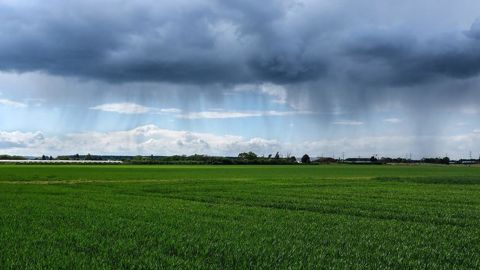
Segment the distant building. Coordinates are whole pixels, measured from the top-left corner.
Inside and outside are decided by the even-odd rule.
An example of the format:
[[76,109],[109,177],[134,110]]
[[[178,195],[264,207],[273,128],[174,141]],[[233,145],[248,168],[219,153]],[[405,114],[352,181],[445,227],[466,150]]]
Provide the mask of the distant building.
[[472,164],[479,164],[480,162],[478,159],[460,159],[459,161],[458,159],[458,164],[463,164],[467,165]]

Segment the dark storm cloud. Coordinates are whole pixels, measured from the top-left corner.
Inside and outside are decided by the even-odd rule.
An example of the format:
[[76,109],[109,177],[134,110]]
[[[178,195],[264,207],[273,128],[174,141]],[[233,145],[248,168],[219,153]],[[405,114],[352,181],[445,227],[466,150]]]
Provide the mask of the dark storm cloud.
[[0,27],[0,68],[5,71],[17,71],[22,72],[39,70],[58,75],[87,77],[110,81],[164,81],[186,83],[211,83],[215,82],[230,83],[258,81],[300,81],[317,77],[325,67],[319,59],[306,59],[295,50],[283,48],[286,41],[279,37],[272,24],[283,17],[288,9],[286,1],[266,1],[260,5],[255,1],[180,1],[175,4],[152,1],[142,1],[129,4],[117,1],[85,1],[81,3],[56,1],[26,4],[0,4],[0,14],[3,23]]
[[476,29],[472,26],[471,30],[467,32],[463,36],[455,37],[448,36],[425,41],[416,39],[412,36],[407,34],[399,34],[395,35],[383,34],[368,35],[351,41],[346,48],[347,55],[358,62],[363,63],[369,67],[360,71],[360,75],[369,76],[368,70],[375,74],[374,79],[379,83],[384,82],[379,77],[385,80],[388,85],[413,85],[437,79],[446,78],[462,79],[476,76],[480,71],[480,41],[477,37]]
[[[357,107],[384,101],[400,95],[408,101],[410,96],[437,91],[439,85],[459,85],[463,81],[474,80],[480,72],[480,23],[476,20],[475,8],[480,6],[467,0],[455,2],[426,0],[419,3],[415,1],[317,1],[271,0],[259,2],[251,0],[235,1],[180,0],[176,1],[53,1],[4,1],[0,3],[0,70],[17,72],[40,71],[56,75],[91,79],[109,82],[167,82],[176,84],[205,85],[229,85],[268,82],[284,85],[289,90],[288,98],[296,102],[302,93],[306,93],[311,103],[334,107],[339,105]],[[471,92],[471,88],[456,89],[458,96],[464,96]]]

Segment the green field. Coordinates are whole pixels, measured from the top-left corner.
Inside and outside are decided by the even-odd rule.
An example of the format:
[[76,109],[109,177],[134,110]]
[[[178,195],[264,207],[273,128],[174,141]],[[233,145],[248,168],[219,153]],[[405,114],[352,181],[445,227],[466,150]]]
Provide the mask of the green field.
[[0,269],[284,269],[480,269],[480,167],[432,166],[221,166],[142,166],[0,165]]

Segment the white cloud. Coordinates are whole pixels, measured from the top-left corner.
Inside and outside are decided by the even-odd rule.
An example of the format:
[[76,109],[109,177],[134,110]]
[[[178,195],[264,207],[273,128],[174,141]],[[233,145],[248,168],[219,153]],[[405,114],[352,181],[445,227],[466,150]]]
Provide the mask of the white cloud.
[[108,112],[114,112],[124,114],[142,114],[146,113],[151,112],[151,108],[143,106],[138,104],[132,103],[107,103],[109,104],[104,104],[89,108],[93,110],[98,110]]
[[476,133],[480,134],[480,129],[477,129],[473,130],[473,133]]
[[144,114],[148,113],[161,114],[175,114],[178,118],[189,119],[215,119],[238,118],[254,117],[273,116],[284,116],[306,114],[310,114],[313,112],[303,111],[273,111],[275,110],[267,111],[226,111],[219,109],[214,109],[206,111],[193,112],[181,114],[182,110],[175,108],[158,108],[148,107],[133,103],[108,103],[89,108],[92,109],[107,112],[113,112],[123,114]]
[[133,103],[107,103],[109,104],[104,104],[93,107],[89,109],[102,111],[107,112],[113,112],[123,114],[139,114],[154,113],[158,114],[169,113],[180,113],[182,110],[175,108],[161,108],[163,109],[149,107]]
[[212,110],[208,111],[194,112],[183,114],[177,117],[181,118],[194,120],[192,119],[217,119],[238,118],[256,117],[273,116],[285,116],[307,114],[312,114],[312,112],[306,111],[225,111],[217,110],[213,111]]
[[[297,156],[307,153],[313,156],[339,156],[343,151],[347,157],[368,156],[375,154],[382,156],[404,156],[411,152],[416,159],[425,156],[442,156],[447,153],[454,158],[467,157],[470,150],[476,153],[480,152],[480,132],[474,132],[452,136],[374,136],[326,139],[296,143],[282,142],[277,140],[261,138],[248,138],[232,135],[223,135],[164,129],[158,127],[154,125],[145,125],[130,130],[106,132],[87,132],[48,137],[39,132],[22,132],[16,131],[10,132],[0,131],[0,153],[26,155],[52,155],[82,153],[103,154],[132,155],[140,154],[145,155],[203,154],[214,155],[236,155],[241,152],[248,151],[253,151],[261,155],[266,155],[277,152],[284,153],[291,153]],[[438,152],[424,152],[428,149],[437,149]]]
[[165,155],[186,154],[235,155],[243,151],[254,151],[258,153],[270,153],[271,149],[279,149],[281,144],[274,140],[269,140],[261,138],[244,138],[240,136],[228,135],[217,135],[209,133],[201,133],[163,129],[153,125],[145,125],[126,131],[74,133],[62,136],[54,136],[45,139],[41,133],[0,132],[0,151],[15,154],[31,155],[52,154],[86,153],[130,155],[141,154],[147,155],[152,154]]
[[180,109],[176,108],[166,108],[162,109],[160,109],[158,110],[162,113],[180,113],[181,111]]
[[339,125],[352,126],[356,126],[363,125],[364,123],[360,121],[350,120],[341,120],[333,122],[334,125]]
[[26,108],[27,106],[27,104],[15,101],[14,101],[7,99],[0,99],[0,106],[7,106],[17,108]]
[[397,118],[389,118],[382,120],[385,122],[394,124],[402,122],[402,120]]
[[44,135],[40,132],[24,132],[16,131],[10,132],[0,131],[0,149],[5,148],[35,148],[41,145],[45,140]]

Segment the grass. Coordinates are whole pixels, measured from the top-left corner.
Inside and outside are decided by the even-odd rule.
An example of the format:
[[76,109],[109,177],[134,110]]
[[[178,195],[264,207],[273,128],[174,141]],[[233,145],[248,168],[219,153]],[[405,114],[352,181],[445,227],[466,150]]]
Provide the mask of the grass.
[[0,269],[272,269],[408,269],[480,269],[480,167],[428,166],[147,166],[49,166],[1,165],[0,170]]

